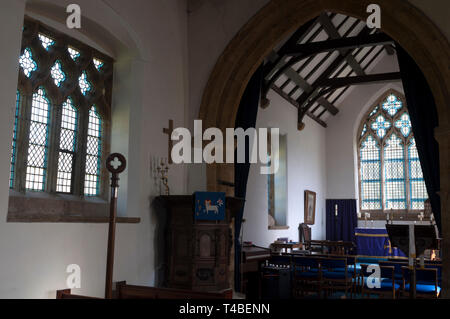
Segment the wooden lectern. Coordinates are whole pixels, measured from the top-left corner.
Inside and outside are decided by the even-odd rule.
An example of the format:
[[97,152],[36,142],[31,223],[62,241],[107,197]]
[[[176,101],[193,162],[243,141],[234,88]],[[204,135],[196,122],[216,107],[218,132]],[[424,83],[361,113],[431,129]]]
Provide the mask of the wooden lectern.
[[212,221],[194,220],[194,195],[181,195],[179,196],[160,196],[156,198],[154,203],[158,214],[158,223],[159,241],[164,243],[159,247],[164,251],[159,253],[165,265],[163,278],[161,285],[165,287],[198,291],[218,291],[230,288],[230,265],[233,243],[231,223],[235,214],[241,210],[245,200],[226,196],[225,207],[225,220]]

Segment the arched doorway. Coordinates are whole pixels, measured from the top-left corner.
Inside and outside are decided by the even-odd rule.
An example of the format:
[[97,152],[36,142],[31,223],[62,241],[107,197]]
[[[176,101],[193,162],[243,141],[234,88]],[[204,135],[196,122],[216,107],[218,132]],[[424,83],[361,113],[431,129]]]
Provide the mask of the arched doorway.
[[[251,76],[271,50],[283,39],[309,20],[326,11],[341,13],[355,17],[365,21],[368,15],[365,8],[374,1],[368,0],[272,0],[255,15],[237,34],[227,47],[218,60],[205,89],[199,115],[203,122],[204,127],[217,127],[223,129],[234,126],[235,120],[241,97]],[[382,16],[382,31],[398,42],[413,58],[422,70],[433,92],[439,116],[439,127],[435,132],[440,148],[441,195],[442,215],[442,229],[445,234],[450,233],[450,220],[448,212],[450,183],[450,71],[450,45],[446,38],[423,13],[406,1],[398,0],[378,0]],[[233,164],[216,164],[207,166],[207,190],[221,190],[218,180],[232,181],[234,172]],[[443,288],[443,297],[450,297],[450,273],[444,269],[450,269],[450,260],[444,257]],[[443,253],[446,257],[450,251],[449,237],[443,240]]]

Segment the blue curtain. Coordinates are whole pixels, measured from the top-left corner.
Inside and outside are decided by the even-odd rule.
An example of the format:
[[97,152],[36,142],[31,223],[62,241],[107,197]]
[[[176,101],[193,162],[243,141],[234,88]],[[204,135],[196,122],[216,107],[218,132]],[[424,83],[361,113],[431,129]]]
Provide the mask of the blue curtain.
[[423,74],[420,69],[414,61],[400,45],[396,44],[396,48],[407,105],[410,118],[422,169],[424,178],[431,204],[433,213],[439,230],[441,233],[441,208],[439,195],[437,193],[440,189],[439,145],[434,137],[434,130],[438,125],[438,116],[434,99],[432,92]]
[[[261,66],[254,74],[249,82],[241,100],[235,123],[235,128],[242,128],[245,130],[249,128],[255,128],[261,92],[263,68]],[[246,146],[246,162],[241,164],[237,163],[237,155],[235,152],[235,177],[234,181],[235,187],[235,197],[241,198],[245,199],[250,166],[249,157],[249,142],[247,137]],[[241,256],[241,247],[239,239],[240,235],[245,204],[241,211],[235,216],[235,236],[234,240],[235,246],[235,290],[240,292],[241,282],[240,274]]]
[[[326,199],[326,239],[334,241],[348,241],[355,242],[355,229],[357,226],[357,208],[355,199],[340,199],[336,200],[330,199]],[[336,209],[336,204],[338,208],[338,216],[335,215]]]

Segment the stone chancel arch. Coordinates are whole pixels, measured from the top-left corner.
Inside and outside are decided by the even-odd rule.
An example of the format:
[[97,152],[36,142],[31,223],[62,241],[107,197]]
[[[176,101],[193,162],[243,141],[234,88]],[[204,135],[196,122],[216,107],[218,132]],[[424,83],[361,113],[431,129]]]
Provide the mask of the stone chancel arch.
[[[311,19],[326,11],[340,13],[358,18],[365,21],[369,15],[366,10],[373,0],[272,0],[257,13],[236,35],[219,58],[211,74],[203,95],[199,116],[203,121],[205,127],[217,127],[223,130],[228,127],[233,127],[241,98],[249,80],[258,67],[278,43]],[[381,30],[396,41],[411,55],[423,72],[433,92],[439,117],[439,126],[434,133],[440,146],[441,199],[442,211],[442,228],[444,233],[450,233],[449,195],[450,185],[450,71],[450,45],[446,38],[430,19],[407,1],[399,0],[378,0],[377,4],[381,7]],[[220,190],[219,180],[233,181],[234,165],[213,164],[207,166],[207,190]],[[443,270],[443,297],[450,297],[450,271]],[[443,238],[444,269],[450,269],[450,259],[444,256],[450,252],[449,238]]]

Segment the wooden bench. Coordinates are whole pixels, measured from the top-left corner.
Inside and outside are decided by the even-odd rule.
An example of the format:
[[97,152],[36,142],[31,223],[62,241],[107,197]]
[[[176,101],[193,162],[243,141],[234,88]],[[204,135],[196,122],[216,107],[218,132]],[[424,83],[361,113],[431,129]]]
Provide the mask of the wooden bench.
[[[116,283],[115,299],[232,299],[232,289],[228,289],[218,292],[205,292],[185,290],[178,289],[160,288],[142,286],[132,285],[128,285],[125,281]],[[56,299],[102,299],[72,294],[70,289],[66,289],[64,290],[58,290],[57,293]]]
[[66,289],[64,290],[58,290],[56,295],[56,299],[85,299],[100,300],[101,298],[92,297],[77,295],[72,294],[70,289]]
[[143,286],[129,285],[124,282],[117,282],[116,287],[117,299],[232,299],[232,289],[228,289],[218,292],[205,292],[185,290],[178,289],[162,288],[149,287]]

